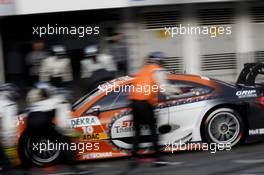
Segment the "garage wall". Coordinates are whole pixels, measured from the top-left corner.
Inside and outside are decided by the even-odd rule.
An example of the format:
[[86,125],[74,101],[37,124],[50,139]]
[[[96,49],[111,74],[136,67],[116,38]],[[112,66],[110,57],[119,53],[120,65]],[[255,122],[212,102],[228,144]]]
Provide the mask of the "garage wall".
[[139,33],[142,44],[141,51],[142,55],[140,56],[143,58],[150,52],[157,51],[161,51],[165,53],[169,57],[165,65],[166,68],[177,72],[184,72],[185,68],[183,57],[183,34],[176,37],[170,37],[169,35],[165,35],[164,30],[164,26],[168,27],[172,27],[177,26],[182,22],[182,14],[180,9],[172,9],[166,8],[166,11],[159,11],[155,8],[142,11],[143,19],[141,22],[140,26],[142,30]]
[[252,37],[254,51],[255,61],[260,62],[264,62],[264,4],[262,3],[261,3],[257,6],[253,6],[249,9],[251,21],[252,21],[252,32],[251,39]]
[[1,31],[0,34],[0,81],[1,83],[5,82],[5,80],[4,76],[5,78],[4,74],[5,76],[4,71],[4,64],[3,59],[4,61],[3,55],[4,57],[3,53],[3,49],[2,40]]
[[[199,74],[231,82],[235,82],[238,75],[243,67],[244,63],[257,61],[264,62],[264,5],[259,3],[235,2],[237,3],[205,4],[172,6],[168,7],[159,7],[148,9],[142,9],[140,22],[141,30],[139,35],[144,45],[142,53],[146,54],[153,50],[157,50],[164,51],[169,57],[167,68],[176,70],[177,72],[185,71],[192,74]],[[214,26],[231,27],[232,34],[218,36],[213,38],[208,35],[184,35],[173,38],[159,37],[158,32],[170,25],[176,26],[180,24],[194,26]]]
[[233,81],[236,77],[236,71],[237,67],[236,62],[237,55],[236,54],[236,39],[235,16],[235,8],[229,5],[227,6],[214,6],[198,7],[196,10],[198,25],[204,27],[215,27],[227,29],[228,26],[231,31],[231,34],[221,34],[223,35],[217,34],[216,36],[212,34],[208,35],[200,35],[199,37],[200,53],[200,57],[199,57],[201,65],[200,66],[201,74],[207,76],[225,80],[226,81]]

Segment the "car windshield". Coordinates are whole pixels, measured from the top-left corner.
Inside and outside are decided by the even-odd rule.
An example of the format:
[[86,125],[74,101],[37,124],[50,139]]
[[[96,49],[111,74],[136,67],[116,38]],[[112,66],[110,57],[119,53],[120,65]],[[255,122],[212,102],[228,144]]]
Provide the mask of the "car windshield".
[[88,93],[75,102],[72,108],[73,110],[74,111],[82,106],[95,97],[101,93],[102,92],[98,89],[100,88],[97,88],[92,91]]
[[215,79],[210,79],[218,83],[226,85],[230,87],[235,87],[235,83],[233,82],[225,82],[221,80]]

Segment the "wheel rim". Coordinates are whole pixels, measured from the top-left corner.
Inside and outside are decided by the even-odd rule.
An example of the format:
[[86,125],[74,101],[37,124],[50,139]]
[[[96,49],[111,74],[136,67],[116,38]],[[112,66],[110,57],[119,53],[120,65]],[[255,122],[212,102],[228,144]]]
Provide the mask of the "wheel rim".
[[42,165],[50,163],[56,160],[60,155],[60,150],[54,149],[50,150],[46,149],[46,150],[40,152],[40,150],[34,149],[34,147],[33,142],[34,144],[39,143],[44,143],[47,145],[49,141],[49,143],[55,145],[56,143],[55,139],[52,139],[48,137],[43,136],[39,137],[35,136],[37,137],[30,136],[28,139],[26,146],[26,151],[25,149],[26,154],[30,160],[37,164]]
[[233,113],[227,112],[220,112],[216,114],[215,114],[209,122],[208,127],[208,132],[210,137],[213,142],[218,143],[231,143],[232,145],[236,143],[238,137],[240,132],[240,124],[237,118]]

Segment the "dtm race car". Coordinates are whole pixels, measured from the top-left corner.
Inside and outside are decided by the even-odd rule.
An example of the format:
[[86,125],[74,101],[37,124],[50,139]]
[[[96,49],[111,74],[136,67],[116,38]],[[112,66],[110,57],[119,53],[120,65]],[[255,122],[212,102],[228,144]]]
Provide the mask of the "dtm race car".
[[[248,63],[244,68],[235,84],[231,84],[201,76],[193,75],[168,74],[168,81],[182,90],[182,93],[174,97],[167,97],[160,93],[158,97],[158,102],[155,106],[155,111],[158,122],[157,127],[160,137],[160,145],[165,145],[169,143],[185,143],[194,142],[217,143],[230,143],[232,147],[242,142],[247,142],[257,141],[263,139],[264,131],[264,106],[263,85],[257,81],[259,76],[264,74],[264,65],[257,63]],[[55,135],[44,137],[36,137],[31,133],[27,131],[24,120],[26,115],[19,115],[19,154],[22,161],[28,161],[34,164],[41,165],[47,165],[55,163],[61,160],[64,149],[69,149],[76,150],[76,160],[85,160],[120,157],[130,155],[130,150],[132,146],[133,136],[133,122],[129,105],[128,94],[132,78],[128,76],[112,80],[101,85],[97,88],[77,101],[73,106],[72,113],[72,118],[69,122],[72,128],[82,133],[80,137],[74,139],[69,143],[61,145],[61,139]],[[143,136],[141,145],[143,154],[149,152],[150,140],[148,136],[148,128],[142,127]],[[41,145],[37,148],[33,143],[46,143],[46,145]],[[46,146],[50,144],[50,149]]]

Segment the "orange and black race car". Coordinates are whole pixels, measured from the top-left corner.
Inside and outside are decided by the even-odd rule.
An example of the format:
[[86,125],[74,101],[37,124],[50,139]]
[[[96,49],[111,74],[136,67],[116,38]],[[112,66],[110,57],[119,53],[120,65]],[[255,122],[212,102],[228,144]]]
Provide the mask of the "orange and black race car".
[[[182,144],[192,142],[221,143],[225,143],[234,146],[242,142],[251,142],[264,138],[264,108],[263,85],[259,81],[264,69],[263,64],[255,63],[246,64],[235,85],[201,76],[169,74],[168,79],[170,83],[182,89],[183,93],[172,98],[164,96],[161,92],[159,95],[155,110],[158,121],[157,129],[160,135],[160,145],[165,145],[178,143]],[[39,165],[43,165],[52,164],[62,159],[62,152],[66,149],[76,150],[76,160],[83,160],[109,158],[126,156],[130,155],[130,151],[133,140],[133,122],[129,105],[128,92],[131,87],[131,77],[126,76],[112,80],[103,84],[79,100],[73,105],[72,118],[70,121],[70,126],[83,134],[81,136],[69,142],[62,142],[59,137],[53,136],[37,138],[27,131],[24,120],[24,114],[19,116],[19,153],[22,161],[27,161]],[[141,154],[149,153],[150,138],[148,136],[148,128],[144,127],[142,129],[143,137],[141,145],[142,149]],[[47,143],[37,145],[35,143]],[[46,147],[50,144],[50,148]]]

